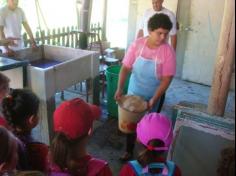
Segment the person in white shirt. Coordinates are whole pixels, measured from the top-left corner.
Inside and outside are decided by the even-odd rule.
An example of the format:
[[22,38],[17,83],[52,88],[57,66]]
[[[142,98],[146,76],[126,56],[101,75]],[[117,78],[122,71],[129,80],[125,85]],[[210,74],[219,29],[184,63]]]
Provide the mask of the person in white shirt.
[[177,38],[176,18],[174,13],[166,8],[162,5],[164,1],[165,0],[152,0],[153,9],[147,9],[144,14],[140,23],[139,29],[138,31],[137,38],[144,37],[149,35],[148,29],[147,27],[148,21],[154,14],[159,13],[163,13],[169,16],[170,20],[171,20],[172,24],[173,25],[171,30],[169,34],[170,36],[171,42],[170,42],[172,47],[176,50]]
[[22,23],[26,31],[30,38],[31,42],[33,48],[36,48],[36,43],[33,36],[31,29],[27,21],[24,13],[22,9],[18,7],[18,0],[7,0],[7,5],[4,7],[0,9],[0,40],[2,40],[10,37],[21,38],[21,40],[19,40],[15,41],[16,46],[5,46],[1,47],[2,52],[8,55],[9,56],[13,56],[15,50],[18,50],[23,48],[23,41],[21,35]]

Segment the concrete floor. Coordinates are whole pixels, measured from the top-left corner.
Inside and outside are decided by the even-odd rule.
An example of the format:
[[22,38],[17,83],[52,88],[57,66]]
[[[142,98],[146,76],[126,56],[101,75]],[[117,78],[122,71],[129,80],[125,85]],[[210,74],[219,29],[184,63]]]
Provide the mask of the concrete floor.
[[[103,114],[101,120],[95,122],[94,127],[94,131],[92,136],[88,145],[88,152],[97,157],[108,161],[114,175],[118,175],[119,171],[123,164],[118,159],[123,153],[125,149],[125,135],[118,131],[118,122],[116,118],[112,118],[108,117],[106,107],[106,98],[101,100],[101,106],[103,110]],[[210,87],[181,80],[177,79],[174,79],[169,88],[166,95],[166,99],[163,108],[162,113],[167,114],[171,119],[173,112],[173,107],[180,102],[190,102],[194,104],[201,105],[198,107],[206,107],[210,93]],[[225,116],[235,119],[235,92],[231,91],[229,94],[227,103]],[[70,99],[74,97],[78,97],[80,95],[70,92],[72,91],[65,91],[65,99]],[[59,92],[56,96],[56,101],[59,105],[61,101]]]

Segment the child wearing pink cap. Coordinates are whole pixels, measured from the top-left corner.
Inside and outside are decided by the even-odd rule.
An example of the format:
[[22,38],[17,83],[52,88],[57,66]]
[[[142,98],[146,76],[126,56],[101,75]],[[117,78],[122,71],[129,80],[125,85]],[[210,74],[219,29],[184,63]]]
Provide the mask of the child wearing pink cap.
[[173,135],[172,124],[170,120],[165,116],[161,114],[157,113],[151,113],[144,116],[137,126],[136,133],[137,131],[137,141],[142,145],[144,149],[139,155],[137,160],[131,161],[124,165],[120,172],[119,176],[137,176],[147,174],[159,174],[169,176],[181,176],[180,169],[171,161],[166,161],[163,156],[164,153],[167,152],[172,141]]
[[99,118],[101,114],[101,110],[97,106],[89,104],[78,98],[76,98],[71,100],[63,102],[54,112],[54,130],[56,134],[53,140],[51,147],[50,165],[49,172],[49,176],[100,176],[111,176],[112,174],[107,162],[103,160],[97,159],[88,154],[86,148],[89,136],[90,136],[93,123],[94,120]]

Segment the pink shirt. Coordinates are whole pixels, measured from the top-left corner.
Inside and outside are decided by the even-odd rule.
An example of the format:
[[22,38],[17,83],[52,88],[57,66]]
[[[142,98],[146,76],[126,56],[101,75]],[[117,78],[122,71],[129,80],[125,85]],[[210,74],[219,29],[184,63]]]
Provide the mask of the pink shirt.
[[7,128],[8,127],[7,122],[4,118],[0,116],[0,126],[3,126]]
[[[77,164],[81,166],[83,168],[87,168],[88,170],[87,176],[112,176],[112,173],[110,168],[107,162],[106,161],[94,158],[92,156],[88,155],[85,156],[79,160]],[[49,157],[49,176],[73,176],[66,172],[61,170],[57,165],[51,162],[50,161],[50,154]],[[81,175],[78,171],[78,176]],[[72,175],[74,176],[76,175]]]
[[167,43],[164,43],[157,48],[152,49],[148,48],[145,44],[147,38],[140,38],[135,41],[132,44],[129,48],[123,60],[123,65],[127,67],[132,69],[132,67],[135,61],[140,55],[146,59],[156,60],[157,72],[158,73],[156,73],[159,78],[163,76],[174,76],[176,72],[176,57],[175,52],[171,46]]

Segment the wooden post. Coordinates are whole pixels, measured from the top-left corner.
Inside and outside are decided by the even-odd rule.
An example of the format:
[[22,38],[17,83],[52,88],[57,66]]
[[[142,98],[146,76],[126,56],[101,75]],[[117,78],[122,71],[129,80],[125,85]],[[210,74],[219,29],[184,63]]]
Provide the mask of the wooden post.
[[107,1],[109,0],[104,0],[104,6],[103,15],[103,19],[102,30],[103,28],[102,33],[102,39],[101,37],[102,41],[107,41],[106,36],[106,32],[107,18],[107,7],[108,9],[107,5],[108,7],[108,2]]
[[27,42],[28,38],[27,40],[27,34],[25,32],[23,35],[24,47],[27,47],[28,43]]
[[47,44],[50,45],[51,45],[51,33],[49,29],[47,31]]
[[81,28],[83,32],[89,32],[89,27],[91,15],[91,0],[82,0],[81,18],[80,20],[81,24],[79,25]]
[[75,27],[71,26],[71,38],[70,47],[74,48],[75,47],[74,44],[74,35],[73,30],[74,32],[74,28]]
[[54,28],[52,31],[52,45],[56,45],[56,30]]
[[62,37],[61,29],[59,27],[57,30],[57,36],[58,34],[57,41],[57,46],[61,46],[61,35]]
[[37,44],[41,44],[40,41],[40,34],[38,30],[35,35],[37,37],[35,39]]
[[46,44],[45,43],[45,30],[43,30],[41,31],[41,35],[42,45]]
[[211,91],[211,94],[209,98],[208,109],[208,113],[212,115],[222,116],[224,115],[228,94],[230,87],[231,80],[234,62],[235,50],[235,0],[225,0],[225,5],[221,31],[220,36],[218,47],[215,69],[213,79]]
[[63,27],[62,30],[62,35],[63,33],[62,38],[62,46],[65,46],[65,27]]
[[69,47],[70,43],[70,28],[68,26],[66,29],[67,36],[66,37],[66,47]]

